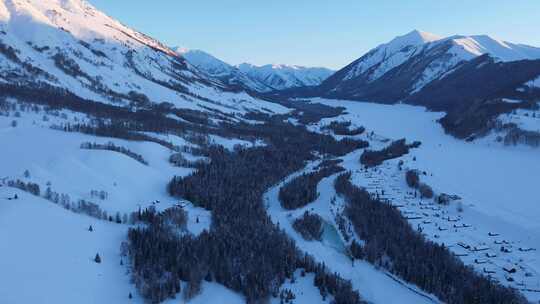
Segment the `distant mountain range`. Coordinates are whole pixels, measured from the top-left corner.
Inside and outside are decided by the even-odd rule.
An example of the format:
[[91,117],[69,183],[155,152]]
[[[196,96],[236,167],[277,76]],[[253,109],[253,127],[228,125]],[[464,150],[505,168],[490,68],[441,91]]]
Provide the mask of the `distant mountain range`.
[[274,89],[279,90],[290,88],[305,86],[317,86],[334,73],[335,72],[327,68],[315,67],[307,67],[292,65],[269,65],[257,66],[245,63],[238,66],[239,70],[252,78],[263,82]]
[[175,46],[174,50],[185,58],[190,63],[207,74],[229,85],[257,92],[267,92],[307,86],[317,86],[335,72],[326,68],[295,66],[297,65],[270,65],[258,66],[246,63],[234,66],[223,61],[201,50],[192,50]]
[[[526,85],[540,76],[540,48],[502,41],[484,35],[474,36],[454,36],[443,38],[436,35],[416,30],[377,47],[337,72],[317,86],[292,89],[270,94],[275,97],[318,97],[386,103],[394,103],[401,102],[422,105],[432,110],[446,111],[449,115],[442,121],[448,132],[459,137],[469,137],[488,128],[492,118],[498,114],[519,107],[534,106],[536,98],[540,96],[537,88]],[[513,98],[524,102],[510,105],[500,101],[505,98]]]

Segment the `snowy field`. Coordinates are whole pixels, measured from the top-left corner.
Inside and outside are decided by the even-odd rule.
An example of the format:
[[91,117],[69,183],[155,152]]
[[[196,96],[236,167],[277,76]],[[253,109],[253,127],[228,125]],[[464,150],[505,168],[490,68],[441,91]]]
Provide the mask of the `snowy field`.
[[[0,250],[2,258],[0,260],[1,278],[10,278],[1,280],[0,289],[0,302],[14,304],[39,303],[126,303],[130,292],[134,296],[133,303],[144,303],[138,297],[134,287],[129,281],[125,266],[121,266],[120,244],[125,240],[127,226],[101,221],[85,216],[73,213],[45,200],[12,188],[0,187]],[[92,261],[98,252],[102,260],[101,265]],[[6,200],[15,194],[19,195],[19,200]],[[94,232],[87,231],[91,224]]]
[[[9,280],[1,280],[0,289],[0,302],[12,304],[43,303],[74,303],[87,304],[110,303],[132,303],[141,304],[146,303],[139,295],[131,282],[126,260],[121,255],[120,244],[125,240],[129,226],[107,222],[71,212],[43,199],[18,190],[0,186],[0,251],[3,255],[0,260],[1,278],[9,278]],[[242,296],[218,284],[204,282],[202,288],[203,292],[189,302],[194,304],[213,303],[241,304],[245,302]],[[180,293],[175,299],[164,303],[186,303]],[[101,258],[101,264],[94,263],[94,257],[98,252]],[[15,195],[19,196],[17,200],[7,200]],[[91,224],[93,231],[88,231]],[[129,299],[130,292],[133,298]]]
[[522,130],[536,132],[540,132],[540,111],[538,110],[518,109],[510,113],[502,114],[497,119],[503,123],[513,123]]

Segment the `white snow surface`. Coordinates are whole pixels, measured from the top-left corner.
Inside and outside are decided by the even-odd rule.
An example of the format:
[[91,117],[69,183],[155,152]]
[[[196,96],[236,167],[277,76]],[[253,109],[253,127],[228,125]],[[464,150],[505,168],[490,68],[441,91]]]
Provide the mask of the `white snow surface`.
[[[501,234],[501,239],[510,240],[515,252],[490,259],[488,266],[500,271],[494,275],[503,280],[500,266],[509,261],[522,267],[515,276],[517,282],[539,289],[540,259],[538,251],[525,253],[516,251],[518,247],[537,248],[540,243],[540,226],[537,220],[540,210],[535,202],[535,183],[540,177],[539,157],[535,150],[524,147],[506,147],[490,142],[467,143],[447,136],[435,121],[443,114],[426,112],[423,108],[403,105],[384,105],[346,101],[313,99],[328,105],[345,107],[349,113],[337,118],[327,119],[309,128],[317,129],[335,119],[352,121],[354,126],[363,126],[377,134],[370,139],[375,149],[387,145],[382,140],[406,137],[410,140],[422,140],[422,145],[403,158],[408,166],[429,172],[421,178],[439,192],[457,194],[463,198],[464,212],[458,214],[453,206],[446,210],[449,215],[473,226],[456,233],[449,231],[443,233],[424,225],[425,232],[430,239],[448,244],[453,252],[458,252],[457,242],[465,241],[473,245],[489,246],[491,253],[498,250],[487,233],[493,231]],[[11,282],[0,287],[0,299],[14,300],[7,303],[26,303],[43,299],[61,303],[72,302],[76,294],[89,295],[80,303],[101,303],[113,298],[115,303],[124,303],[129,292],[134,295],[133,303],[142,303],[119,262],[119,244],[125,237],[127,226],[107,223],[67,211],[52,203],[11,188],[0,187],[0,236],[4,242],[0,249],[8,257],[1,266],[9,278],[20,278],[27,274],[49,278],[46,283],[30,282],[22,298]],[[81,115],[66,111],[67,118],[49,116],[49,122],[42,121],[43,113],[22,112],[20,117],[0,117],[0,141],[8,144],[2,146],[0,162],[3,177],[16,178],[39,183],[43,190],[46,182],[51,181],[53,190],[70,194],[72,199],[87,198],[91,189],[109,191],[108,200],[94,201],[110,213],[135,211],[139,205],[148,206],[157,199],[162,202],[156,208],[165,208],[178,203],[166,195],[165,186],[171,176],[189,174],[192,170],[171,167],[166,160],[172,151],[154,143],[126,141],[51,130],[48,125],[67,119],[88,119]],[[336,206],[328,204],[334,194],[333,176],[322,180],[318,187],[319,198],[304,209],[288,212],[281,208],[277,196],[281,183],[267,192],[265,199],[271,218],[297,242],[298,247],[326,264],[329,269],[350,280],[364,298],[374,303],[432,303],[434,298],[366,263],[357,261],[352,267],[350,259],[341,251],[343,239],[327,238],[322,242],[306,242],[291,227],[292,221],[306,210],[316,212],[330,225],[335,227],[334,214],[344,204],[338,199]],[[244,303],[242,296],[217,284],[203,283],[203,292],[191,303]],[[287,282],[282,288],[292,288],[299,304],[323,302],[309,274],[305,279],[296,274],[296,283]],[[376,174],[388,193],[404,193],[407,189],[403,178],[397,175],[397,160],[382,166]],[[109,151],[80,150],[80,144],[86,141],[103,143],[111,141],[142,155],[150,164],[145,166],[122,154]],[[209,212],[188,203],[188,229],[195,235],[210,227],[211,217]],[[344,157],[344,167],[355,172],[353,181],[361,186],[366,185],[369,177],[360,173],[358,159],[362,151],[357,151]],[[237,144],[248,145],[263,144],[212,136],[211,141],[231,149]],[[180,136],[145,133],[183,146],[192,145]],[[474,265],[474,259],[484,256],[471,253],[462,260],[481,271],[484,265]],[[98,251],[105,261],[98,266],[91,260]],[[74,292],[58,293],[54,286],[65,286]],[[538,300],[538,293],[524,293],[531,301]],[[405,207],[423,213],[418,204]],[[12,261],[19,261],[19,249],[23,253],[24,265]],[[5,200],[17,192],[19,200]],[[91,223],[96,234],[85,231]],[[28,179],[22,175],[26,168],[31,173]],[[166,303],[184,302],[179,294],[178,299]],[[536,275],[531,278],[525,277],[526,271]],[[13,120],[17,121],[17,127],[10,126]],[[311,163],[306,170],[313,168],[317,163]],[[77,276],[82,277],[78,282],[72,279]],[[88,236],[92,239],[80,245]],[[50,249],[42,255],[42,248]],[[271,299],[271,303],[278,303],[277,299]]]
[[509,123],[513,123],[519,128],[526,131],[539,132],[540,134],[540,111],[536,110],[521,109],[517,109],[509,113],[501,114],[497,119],[504,124]]
[[449,38],[458,46],[473,57],[476,57],[485,54],[489,54],[493,57],[501,61],[506,61],[504,62],[531,59],[540,59],[540,48],[520,44],[516,44],[496,39],[486,35],[474,35],[472,36],[457,36]]
[[[0,262],[1,275],[0,280],[0,302],[14,304],[39,303],[78,303],[85,304],[108,303],[144,303],[131,283],[126,267],[120,265],[120,243],[125,240],[128,226],[115,224],[72,213],[52,203],[12,188],[0,187],[0,251],[2,255]],[[103,262],[97,265],[93,260],[98,252]],[[5,200],[15,194],[19,196],[18,200]],[[127,300],[130,291],[135,299]],[[87,231],[91,224],[94,232]]]
[[232,138],[225,138],[220,136],[214,135],[210,135],[209,137],[211,145],[212,144],[214,144],[222,146],[230,151],[233,151],[236,146],[249,147],[260,146],[265,145],[264,142],[258,141],[252,142],[244,140]]

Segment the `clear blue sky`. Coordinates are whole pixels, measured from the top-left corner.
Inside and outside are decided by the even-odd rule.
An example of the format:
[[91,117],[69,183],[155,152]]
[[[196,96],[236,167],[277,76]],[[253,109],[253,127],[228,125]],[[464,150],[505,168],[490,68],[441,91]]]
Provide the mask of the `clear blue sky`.
[[540,46],[540,0],[321,0],[108,0],[89,0],[92,4],[124,23],[156,38],[171,46],[179,45],[190,48],[204,50],[230,63],[250,62],[256,64],[281,63],[314,66],[324,66],[336,69],[344,66],[379,44],[415,29],[422,30],[444,36],[458,34],[487,34],[503,40]]

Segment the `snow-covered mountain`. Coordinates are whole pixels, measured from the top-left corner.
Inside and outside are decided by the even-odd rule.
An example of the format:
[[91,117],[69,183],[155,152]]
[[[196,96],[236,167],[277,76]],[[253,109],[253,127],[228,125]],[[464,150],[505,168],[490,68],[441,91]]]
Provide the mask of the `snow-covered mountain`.
[[243,92],[236,92],[226,85],[212,79],[188,63],[175,52],[158,41],[130,28],[101,12],[84,0],[0,0],[0,82],[5,85],[45,85],[66,90],[86,99],[121,105],[130,104],[142,105],[149,102],[168,102],[179,108],[186,108],[205,111],[211,108],[223,112],[243,112],[247,109],[252,110],[270,109],[279,112],[287,111],[282,107],[256,99]]
[[308,86],[314,86],[318,85],[333,74],[334,71],[326,68],[318,67],[307,67],[292,65],[285,65],[281,64],[275,65],[268,65],[258,66],[246,63],[244,63],[237,66],[240,71],[252,78],[264,83],[276,90],[282,90],[292,88]]
[[363,75],[370,81],[376,80],[390,70],[402,64],[417,53],[422,46],[428,43],[442,39],[441,37],[428,33],[418,31],[414,31],[406,35],[397,37],[388,43],[383,44],[372,50],[362,57],[350,65],[349,65],[345,74],[342,80],[350,80]]
[[309,86],[315,86],[320,84],[331,75],[335,72],[326,68],[295,66],[282,64],[257,66],[247,63],[234,66],[223,61],[208,53],[201,50],[193,50],[180,47],[176,47],[172,49],[184,57],[189,63],[205,73],[229,85],[263,93],[278,90]]
[[[511,43],[495,39],[485,35],[467,36],[453,36],[445,38],[432,34],[415,30],[407,34],[396,38],[389,42],[379,46],[333,75],[322,84],[323,90],[331,94],[343,94],[358,98],[368,98],[385,99],[389,102],[403,99],[412,94],[416,93],[433,81],[443,77],[465,62],[486,54],[498,62],[509,62],[523,60],[533,60],[540,59],[540,48]],[[389,91],[383,88],[391,78],[394,82],[393,87],[394,94],[381,97],[380,91]],[[394,91],[397,86],[400,92]]]

